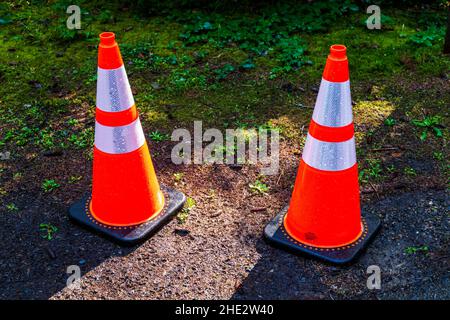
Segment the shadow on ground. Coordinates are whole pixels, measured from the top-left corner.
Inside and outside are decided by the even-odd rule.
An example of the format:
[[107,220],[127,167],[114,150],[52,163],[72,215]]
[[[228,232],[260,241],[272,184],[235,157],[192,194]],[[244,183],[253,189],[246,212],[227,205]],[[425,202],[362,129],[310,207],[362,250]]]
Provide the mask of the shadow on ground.
[[[0,215],[0,234],[2,234],[2,249],[0,253],[0,299],[48,299],[66,286],[66,282],[71,273],[66,273],[69,265],[79,265],[82,275],[93,269],[106,260],[119,256],[127,255],[134,251],[134,247],[121,247],[90,232],[86,231],[68,219],[68,208],[71,202],[64,203],[60,199],[37,196],[35,192],[30,194],[25,191],[14,201],[21,208],[20,212],[14,214],[15,219],[10,218],[14,213],[6,212]],[[40,223],[50,223],[58,228],[53,240],[48,240],[41,237],[39,227]]]
[[[318,262],[302,256],[296,256],[270,246],[261,239],[257,241],[257,249],[261,257],[231,299],[350,299],[354,298],[385,299],[448,299],[450,295],[447,289],[450,282],[448,274],[448,243],[449,225],[446,217],[449,204],[446,191],[410,192],[365,205],[366,210],[378,215],[382,220],[382,229],[365,253],[350,266],[338,267]],[[368,275],[366,271],[369,265],[378,265],[381,270],[381,290],[368,290],[366,284]],[[412,253],[405,248],[418,248],[425,246],[429,249]]]

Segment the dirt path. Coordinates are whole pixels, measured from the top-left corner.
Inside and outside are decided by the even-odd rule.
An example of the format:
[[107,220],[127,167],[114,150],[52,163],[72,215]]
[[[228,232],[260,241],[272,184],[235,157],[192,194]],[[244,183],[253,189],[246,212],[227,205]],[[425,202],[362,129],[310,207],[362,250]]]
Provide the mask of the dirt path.
[[[24,209],[15,214],[6,212],[0,215],[0,233],[9,236],[3,237],[3,249],[0,254],[0,298],[55,299],[262,299],[339,299],[347,298],[396,299],[449,299],[448,256],[448,199],[445,191],[420,191],[387,197],[380,201],[365,201],[365,209],[376,213],[382,220],[383,228],[364,256],[351,267],[336,267],[286,253],[265,243],[262,236],[263,227],[287,201],[298,156],[292,155],[282,161],[282,176],[269,180],[270,193],[266,195],[252,195],[247,185],[256,178],[257,172],[253,167],[233,168],[225,166],[193,166],[184,168],[185,181],[177,186],[197,201],[185,224],[180,225],[174,220],[148,241],[137,247],[123,248],[88,232],[71,223],[66,214],[67,206],[84,192],[83,185],[59,196],[39,196],[27,190],[17,193],[15,202]],[[366,288],[366,270],[369,265],[377,265],[381,268],[382,290],[371,291]],[[82,274],[81,289],[68,290],[65,286],[67,277],[66,268],[70,265],[80,265]],[[59,229],[54,240],[48,241],[40,238],[37,227],[41,221],[52,221]],[[158,164],[162,182],[173,185],[172,174],[176,168]],[[422,246],[427,246],[428,250],[406,253]],[[68,162],[65,156],[55,162]],[[262,210],[262,204],[271,204]]]

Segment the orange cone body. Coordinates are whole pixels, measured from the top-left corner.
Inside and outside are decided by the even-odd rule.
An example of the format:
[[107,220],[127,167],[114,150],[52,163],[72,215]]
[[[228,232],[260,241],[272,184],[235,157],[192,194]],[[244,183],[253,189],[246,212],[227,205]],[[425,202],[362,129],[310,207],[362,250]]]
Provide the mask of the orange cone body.
[[98,62],[97,99],[93,169],[92,199],[89,206],[90,213],[98,221],[109,226],[130,226],[140,224],[153,218],[159,214],[164,206],[164,197],[158,182],[130,87],[118,45],[115,40],[115,35],[110,32],[105,32],[100,35]]
[[320,248],[332,248],[344,246],[354,242],[362,235],[363,231],[361,216],[358,177],[349,79],[348,64],[345,45],[333,45],[330,50],[323,76],[302,157],[288,211],[284,219],[284,227],[291,237],[304,244]]

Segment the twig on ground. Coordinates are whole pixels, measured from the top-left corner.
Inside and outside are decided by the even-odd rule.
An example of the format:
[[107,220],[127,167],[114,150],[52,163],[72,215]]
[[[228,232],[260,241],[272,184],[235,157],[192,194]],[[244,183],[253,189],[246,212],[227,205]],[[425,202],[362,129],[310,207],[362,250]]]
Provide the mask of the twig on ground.
[[258,212],[267,210],[267,207],[260,207],[258,208],[251,208],[250,211],[253,212]]
[[376,152],[383,151],[390,151],[399,150],[399,148],[397,147],[385,147],[381,148],[372,149],[370,150]]
[[382,151],[389,151],[400,150],[400,148],[396,147],[383,147],[385,148],[379,148],[369,150],[371,151],[375,151],[373,152]]
[[281,172],[277,180],[276,185],[278,185],[282,175],[284,174],[284,170],[281,170]]
[[380,199],[380,196],[377,189],[375,187],[369,180],[368,182],[369,184],[375,193],[377,197],[377,199]]

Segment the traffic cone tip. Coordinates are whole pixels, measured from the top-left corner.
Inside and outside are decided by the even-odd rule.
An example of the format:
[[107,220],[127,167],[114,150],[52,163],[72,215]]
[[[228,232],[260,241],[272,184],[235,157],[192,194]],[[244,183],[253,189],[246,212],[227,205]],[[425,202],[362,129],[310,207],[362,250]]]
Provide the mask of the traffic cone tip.
[[346,45],[336,44],[330,47],[330,56],[328,56],[332,59],[342,60],[343,59],[347,59],[346,52]]
[[115,34],[112,32],[104,32],[99,35],[100,41],[98,55],[98,67],[102,69],[115,69],[119,68],[123,66],[123,62],[118,44],[115,40]]
[[330,46],[330,54],[328,55],[322,78],[326,80],[332,82],[344,82],[349,80],[348,63],[346,52],[346,48],[344,45],[337,44]]
[[99,35],[100,41],[100,45],[105,46],[112,46],[116,44],[115,39],[115,34],[112,32],[103,32]]

